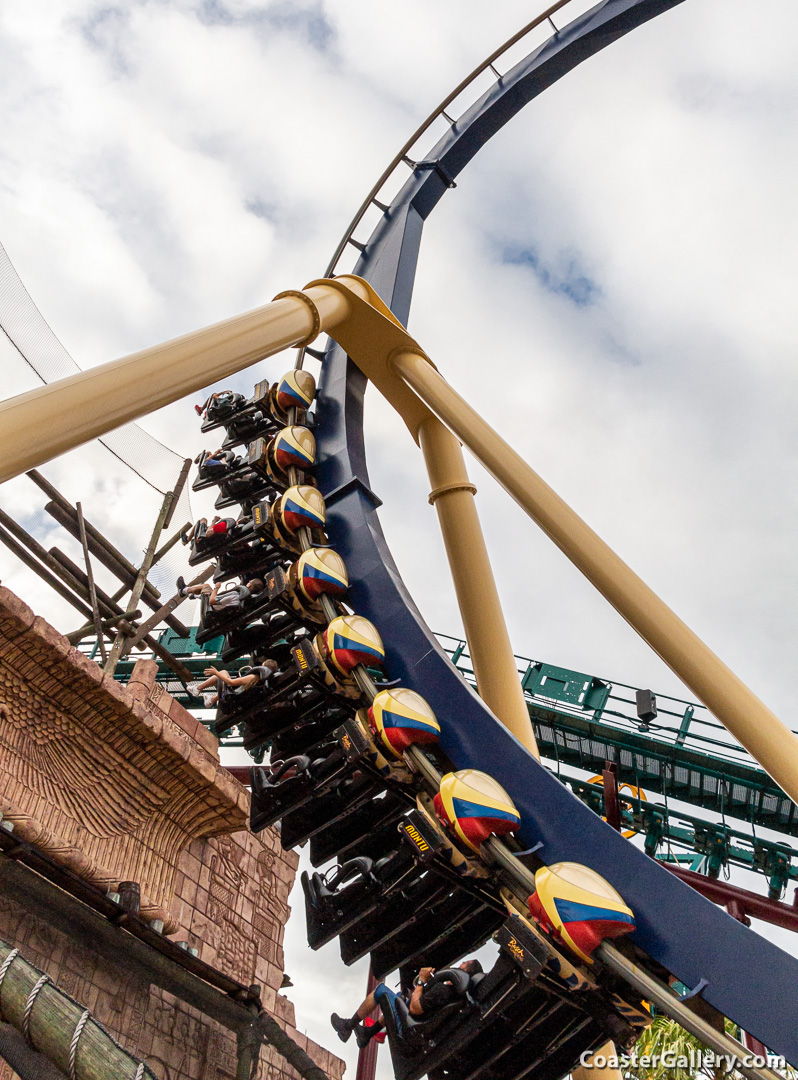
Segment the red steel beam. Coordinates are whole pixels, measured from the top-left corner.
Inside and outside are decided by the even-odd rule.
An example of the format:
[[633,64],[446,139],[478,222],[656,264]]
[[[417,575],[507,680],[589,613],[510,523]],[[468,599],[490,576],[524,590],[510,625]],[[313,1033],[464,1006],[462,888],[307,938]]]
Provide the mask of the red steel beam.
[[735,917],[739,918],[740,914],[758,919],[794,932],[798,932],[798,909],[793,906],[761,896],[750,891],[703,875],[663,861],[662,866],[703,895],[715,903],[722,906],[734,905]]
[[250,766],[225,766],[226,771],[230,773],[236,780],[248,787],[250,782]]
[[[750,916],[794,932],[798,932],[798,907],[790,905],[761,896],[750,891],[683,868],[674,864],[662,861],[661,865],[694,889],[718,905],[726,907],[734,917],[741,921]],[[228,766],[227,771],[242,784],[249,785],[249,766]],[[605,793],[612,788],[612,773],[605,777]],[[606,806],[608,821],[610,817],[611,806]]]
[[617,763],[605,761],[602,774],[603,780],[603,796],[606,819],[607,823],[618,832],[621,828],[620,809],[617,778],[618,772]]
[[[364,1049],[359,1050],[356,1075],[355,1080],[375,1080],[376,1073],[377,1057],[379,1046],[375,1038],[372,1038]],[[378,984],[378,980],[374,976],[370,967],[369,969],[366,992],[367,996],[371,994]],[[378,1008],[371,1015],[371,1019],[376,1019],[380,1012]]]

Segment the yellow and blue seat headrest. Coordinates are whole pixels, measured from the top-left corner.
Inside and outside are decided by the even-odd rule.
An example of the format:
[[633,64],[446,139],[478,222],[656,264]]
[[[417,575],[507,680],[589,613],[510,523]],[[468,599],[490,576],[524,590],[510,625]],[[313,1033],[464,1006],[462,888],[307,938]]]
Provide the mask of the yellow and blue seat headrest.
[[372,725],[383,746],[397,757],[401,757],[403,751],[413,744],[426,745],[437,742],[440,736],[440,727],[431,707],[421,695],[405,687],[380,691],[375,697],[369,713]]
[[521,821],[520,816],[508,794],[499,783],[487,774],[474,769],[466,769],[446,774],[441,780],[439,793],[434,798],[435,809],[442,821],[472,850],[478,851],[481,844],[492,834],[503,835],[519,829]]

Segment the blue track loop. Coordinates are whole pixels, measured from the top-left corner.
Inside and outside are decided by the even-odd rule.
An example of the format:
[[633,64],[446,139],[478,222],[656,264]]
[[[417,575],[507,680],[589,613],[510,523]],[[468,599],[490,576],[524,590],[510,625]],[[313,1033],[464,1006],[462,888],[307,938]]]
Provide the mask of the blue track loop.
[[[318,404],[319,482],[327,500],[330,540],[346,562],[352,581],[349,598],[355,610],[375,623],[387,645],[386,671],[426,697],[442,724],[442,747],[458,768],[486,769],[507,789],[522,817],[521,838],[527,848],[542,842],[541,857],[549,864],[562,860],[581,861],[608,879],[635,912],[638,928],[632,939],[689,987],[706,980],[705,998],[773,1051],[798,1064],[798,1010],[795,1003],[798,961],[738,922],[684,884],[609,827],[531,757],[458,675],[419,613],[392,560],[375,512],[380,500],[370,491],[363,438],[364,378],[338,347],[332,346],[324,361]],[[356,267],[405,323],[409,312],[423,223],[448,188],[447,176],[455,179],[486,141],[532,99],[586,59],[641,24],[677,5],[682,0],[607,0],[559,32],[505,75],[447,133],[427,158],[443,167],[416,169],[372,235]]]

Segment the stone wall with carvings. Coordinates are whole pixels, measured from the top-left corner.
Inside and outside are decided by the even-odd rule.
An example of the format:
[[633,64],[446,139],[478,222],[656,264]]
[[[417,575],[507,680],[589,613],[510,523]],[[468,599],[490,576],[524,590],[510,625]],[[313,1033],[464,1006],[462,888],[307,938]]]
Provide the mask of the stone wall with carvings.
[[[140,660],[126,689],[113,681],[5,588],[0,587],[0,810],[18,834],[102,889],[114,888],[121,879],[141,882],[144,917],[162,919],[175,938],[197,948],[201,958],[245,985],[259,984],[264,1006],[333,1080],[341,1078],[343,1062],[296,1031],[293,1005],[278,992],[283,978],[283,933],[298,860],[294,852],[283,852],[274,829],[255,836],[243,828],[248,815],[248,792],[220,766],[217,740],[155,683],[156,664]],[[111,964],[4,896],[0,887],[0,935],[92,1012],[125,1047],[146,1059],[161,1080],[234,1080],[236,1068],[236,1041],[228,1031],[125,969],[124,955]],[[297,1078],[271,1049],[263,1050],[259,1078]],[[0,1080],[11,1080],[17,1076],[0,1060]]]
[[142,910],[152,918],[168,917],[178,854],[193,839],[241,829],[248,815],[248,793],[220,767],[217,740],[169,695],[158,694],[153,701],[155,662],[139,663],[140,680],[126,688],[117,683],[5,588],[0,587],[0,809],[7,818],[28,818],[38,823],[38,834],[29,838],[82,875],[102,885],[123,878],[139,881],[146,898]]
[[[283,930],[289,911],[287,900],[296,870],[297,856],[282,851],[273,829],[256,838],[246,831],[193,843],[180,856],[173,910],[178,929],[175,938],[198,948],[200,957],[244,984],[260,984],[262,1003],[332,1080],[341,1080],[345,1063],[295,1030],[294,1005],[278,992],[283,978]],[[0,938],[19,947],[26,959],[48,973],[55,983],[92,1011],[125,1048],[146,1060],[160,1080],[235,1080],[236,1046],[234,1035],[189,1006],[125,970],[124,955],[112,964],[71,940],[22,906],[3,898],[0,891]],[[262,1080],[297,1080],[297,1074],[272,1050],[264,1047],[257,1075]],[[0,1080],[18,1080],[16,1074],[0,1059]]]

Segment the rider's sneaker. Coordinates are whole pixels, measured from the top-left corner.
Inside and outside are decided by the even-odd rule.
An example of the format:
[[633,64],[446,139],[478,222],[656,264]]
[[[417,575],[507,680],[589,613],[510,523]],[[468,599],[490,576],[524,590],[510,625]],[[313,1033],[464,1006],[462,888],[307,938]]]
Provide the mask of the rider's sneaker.
[[358,1024],[354,1029],[357,1046],[361,1049],[364,1049],[368,1044],[372,1036],[372,1028],[368,1028],[363,1024]]
[[331,1014],[331,1023],[342,1042],[347,1042],[352,1034],[353,1026],[351,1020],[342,1018],[335,1013]]

